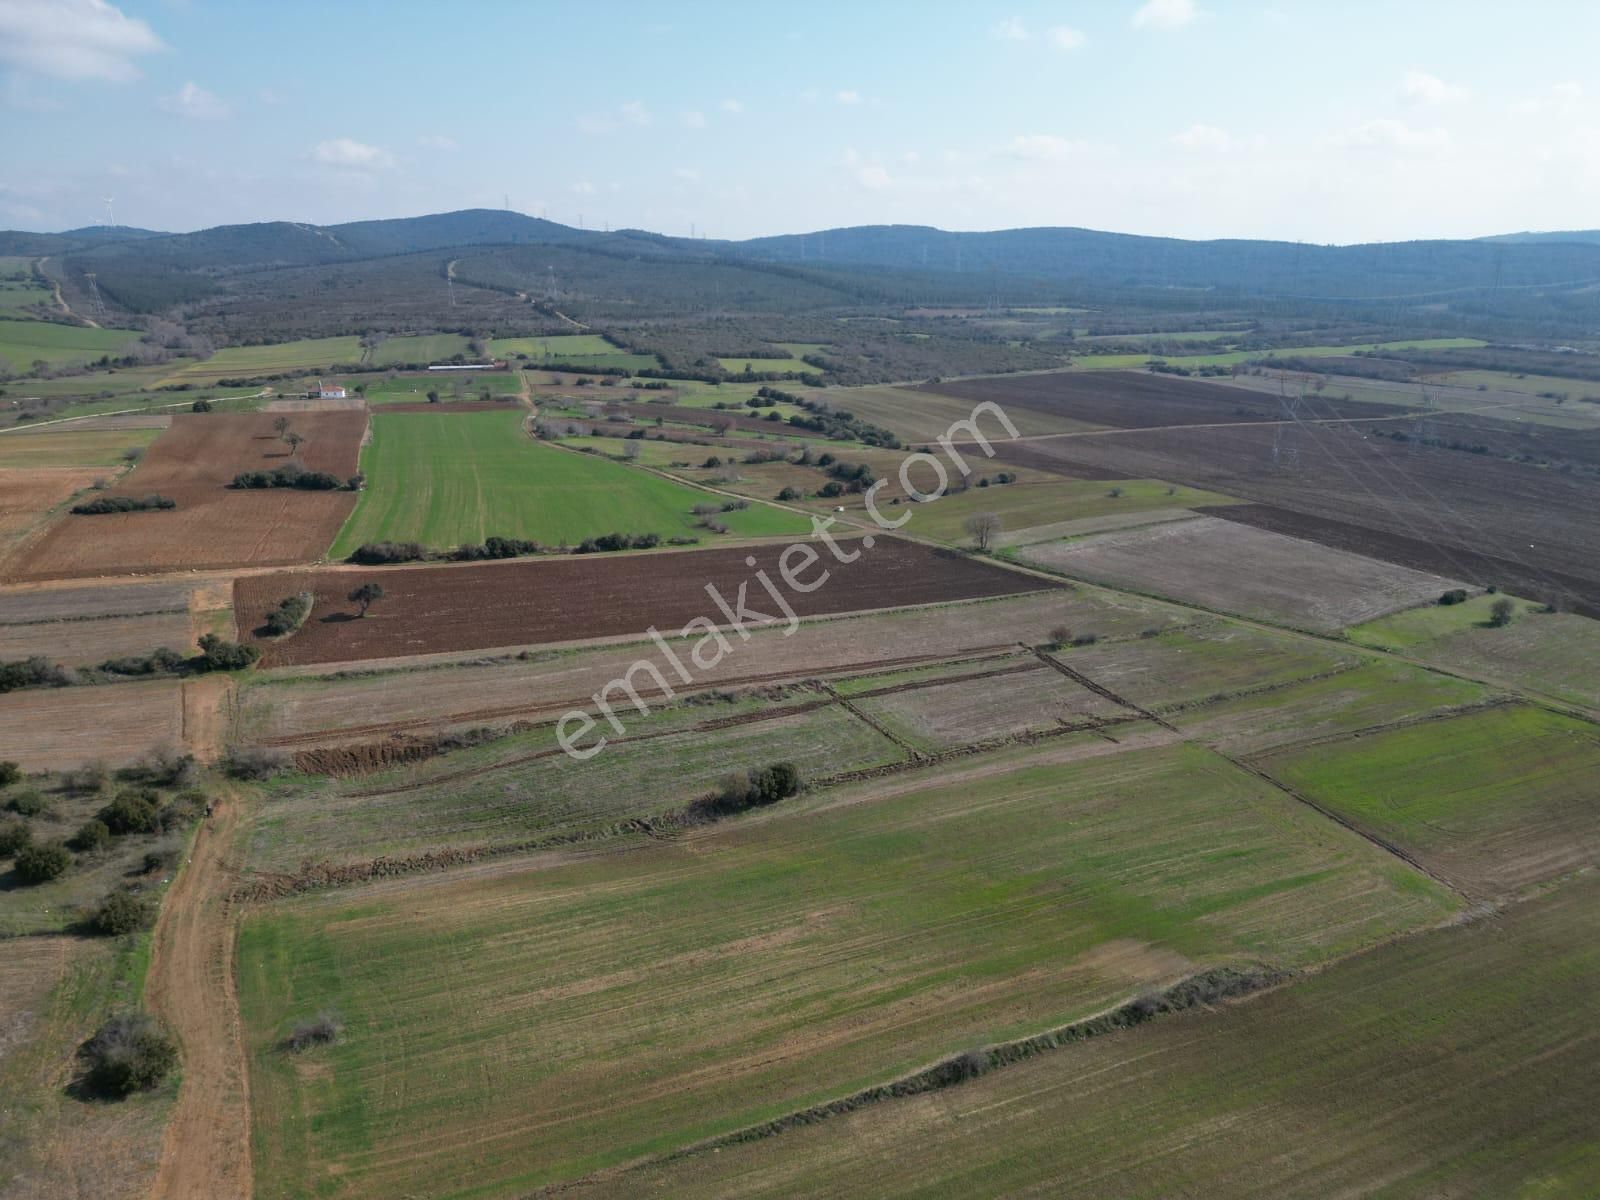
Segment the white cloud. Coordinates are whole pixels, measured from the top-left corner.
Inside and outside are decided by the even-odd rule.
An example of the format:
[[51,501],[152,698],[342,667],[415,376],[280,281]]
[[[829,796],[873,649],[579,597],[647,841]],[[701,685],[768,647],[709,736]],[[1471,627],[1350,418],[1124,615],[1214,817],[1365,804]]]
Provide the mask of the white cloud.
[[571,190],[578,195],[593,195],[596,191],[594,184],[588,181],[579,181],[571,184]]
[[262,105],[277,106],[282,104],[286,101],[282,94],[271,88],[261,88],[257,93],[257,98]]
[[394,166],[393,156],[381,148],[348,138],[337,138],[319,142],[312,151],[312,159],[320,164],[361,170],[382,170]]
[[1032,36],[1021,19],[1014,16],[1000,21],[990,29],[990,35],[997,40],[1019,42],[1028,41]]
[[1378,118],[1366,122],[1356,128],[1334,138],[1335,144],[1341,146],[1404,149],[1437,149],[1449,144],[1451,135],[1442,128],[1418,129],[1398,120],[1389,118]]
[[1055,26],[1048,31],[1048,37],[1050,41],[1057,49],[1066,50],[1074,50],[1080,48],[1086,42],[1086,35],[1080,30],[1067,26]]
[[161,97],[157,103],[163,111],[193,119],[212,120],[225,118],[230,115],[230,106],[213,93],[190,81],[184,84],[175,95]]
[[420,136],[416,139],[419,146],[428,149],[444,151],[452,151],[458,148],[458,142],[448,135],[426,134]]
[[124,81],[139,77],[133,58],[165,49],[164,44],[143,20],[130,18],[104,0],[0,0],[0,62],[26,72],[70,80],[93,79]]
[[1208,151],[1222,151],[1228,149],[1233,143],[1227,132],[1217,127],[1197,122],[1173,137],[1173,142],[1186,149]]
[[674,176],[687,182],[697,182],[702,178],[698,171],[691,168],[683,167],[678,167],[673,170]]
[[620,106],[619,113],[625,123],[636,126],[646,126],[652,124],[654,119],[653,114],[641,101],[629,101]]
[[732,114],[741,114],[744,110],[744,106],[740,100],[733,98],[723,99],[720,106],[723,111]]
[[704,113],[697,110],[689,110],[680,114],[680,119],[685,128],[696,129],[704,129],[707,123]]
[[1573,112],[1585,97],[1583,86],[1575,81],[1564,81],[1553,85],[1536,95],[1515,103],[1512,107],[1514,114],[1531,115],[1549,112],[1568,113]]
[[578,118],[577,125],[580,131],[590,134],[606,134],[614,132],[622,126],[646,127],[654,123],[654,114],[640,101],[628,101],[612,112],[586,114]]
[[1410,70],[1404,76],[1401,87],[1401,95],[1408,100],[1429,105],[1443,105],[1464,101],[1468,96],[1467,89],[1459,85],[1451,84],[1433,75],[1417,70]]
[[1033,161],[1058,161],[1083,148],[1084,144],[1055,135],[1045,134],[1028,134],[1014,136],[1007,148],[1011,156]]
[[845,89],[836,92],[835,97],[836,102],[843,105],[855,105],[860,103],[861,99],[860,93],[851,89]]
[[880,165],[873,164],[861,167],[856,173],[857,181],[865,188],[872,190],[881,190],[890,186],[891,179],[886,169]]
[[1169,31],[1175,30],[1191,24],[1198,14],[1193,0],[1149,0],[1136,11],[1131,21],[1135,28]]

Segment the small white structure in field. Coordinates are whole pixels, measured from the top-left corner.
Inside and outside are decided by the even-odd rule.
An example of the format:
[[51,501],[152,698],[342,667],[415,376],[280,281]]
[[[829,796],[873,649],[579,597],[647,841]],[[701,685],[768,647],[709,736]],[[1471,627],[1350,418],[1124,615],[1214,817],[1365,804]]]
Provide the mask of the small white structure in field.
[[315,388],[306,394],[308,399],[345,399],[347,394],[345,388],[341,385],[323,385],[322,381],[318,380]]

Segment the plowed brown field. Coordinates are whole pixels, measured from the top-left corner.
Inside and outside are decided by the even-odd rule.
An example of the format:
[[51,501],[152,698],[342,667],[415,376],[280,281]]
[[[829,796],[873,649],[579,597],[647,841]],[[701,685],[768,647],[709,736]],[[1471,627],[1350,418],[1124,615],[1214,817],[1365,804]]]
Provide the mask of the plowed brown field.
[[[273,414],[211,414],[176,415],[170,428],[151,445],[140,465],[108,495],[142,496],[157,492],[176,500],[176,510],[90,516],[65,516],[16,556],[11,575],[18,579],[66,578],[161,570],[300,563],[318,558],[326,550],[355,503],[354,493],[285,490],[241,491],[226,486],[241,471],[276,467],[288,461],[288,447],[275,435]],[[354,474],[368,415],[361,411],[293,414],[290,427],[306,439],[297,456],[308,469],[346,476]]]
[[[673,632],[699,616],[727,624],[706,586],[712,585],[734,606],[741,584],[748,583],[747,608],[771,615],[782,614],[754,577],[762,569],[802,617],[1044,590],[1056,585],[959,554],[883,537],[849,564],[840,563],[818,542],[819,562],[799,578],[814,583],[825,566],[831,573],[826,582],[807,595],[783,588],[777,564],[783,545],[648,555],[592,555],[486,564],[279,573],[239,578],[234,589],[240,632],[252,631],[283,598],[309,589],[317,596],[312,616],[302,630],[282,642],[265,642],[264,666],[344,661],[643,634],[650,625]],[[368,581],[380,583],[386,594],[363,619],[345,598],[350,590]]]

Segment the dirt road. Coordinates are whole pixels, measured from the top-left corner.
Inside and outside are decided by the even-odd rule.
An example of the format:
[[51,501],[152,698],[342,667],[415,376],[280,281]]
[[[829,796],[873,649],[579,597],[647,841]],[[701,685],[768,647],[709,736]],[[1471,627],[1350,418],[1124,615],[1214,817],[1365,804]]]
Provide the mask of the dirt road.
[[237,854],[245,803],[231,790],[219,796],[215,814],[205,820],[194,841],[192,853],[165,900],[154,934],[145,998],[150,1009],[175,1032],[182,1046],[183,1077],[163,1145],[151,1200],[246,1200],[253,1194],[248,1083],[233,966],[236,911],[231,896],[238,874]]

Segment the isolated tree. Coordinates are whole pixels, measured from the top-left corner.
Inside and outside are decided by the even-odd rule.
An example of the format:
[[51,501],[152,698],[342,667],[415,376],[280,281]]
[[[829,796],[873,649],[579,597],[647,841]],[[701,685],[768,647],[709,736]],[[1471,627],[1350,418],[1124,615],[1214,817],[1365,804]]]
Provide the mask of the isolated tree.
[[290,422],[288,417],[284,415],[279,415],[274,420],[273,427],[278,436],[282,438],[289,428]]
[[364,618],[370,605],[385,596],[385,592],[382,586],[374,582],[368,582],[352,590],[347,596],[348,600],[359,605],[359,611],[358,616]]
[[1495,601],[1491,608],[1489,626],[1499,628],[1510,624],[1515,614],[1515,604],[1509,597],[1501,597]]
[[971,516],[964,522],[964,528],[967,534],[972,537],[978,550],[986,552],[992,548],[1002,526],[1001,517],[992,513],[979,513]]
[[290,449],[291,455],[297,453],[300,447],[306,440],[304,436],[294,431],[290,431],[285,434],[283,439]]
[[639,459],[643,449],[638,441],[627,441],[624,445],[624,454],[627,459],[631,461],[635,461]]
[[426,394],[427,401],[431,404],[436,404],[440,402],[440,397],[437,389],[430,389]]

